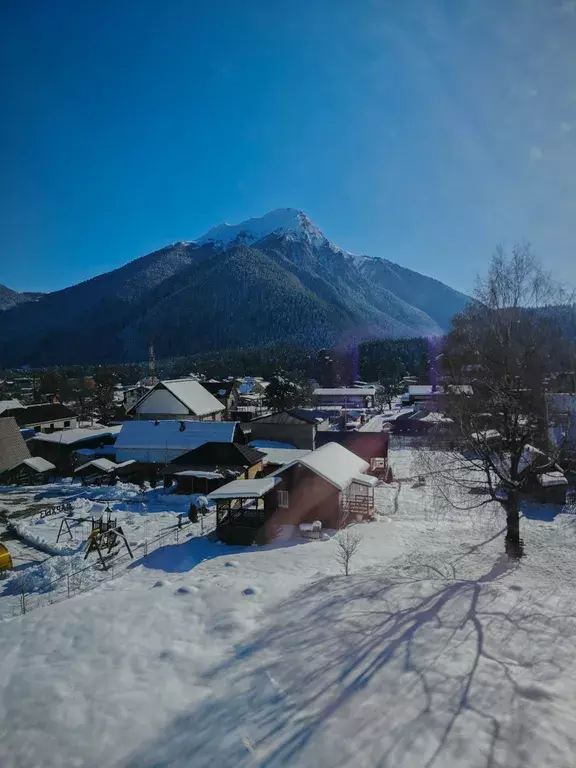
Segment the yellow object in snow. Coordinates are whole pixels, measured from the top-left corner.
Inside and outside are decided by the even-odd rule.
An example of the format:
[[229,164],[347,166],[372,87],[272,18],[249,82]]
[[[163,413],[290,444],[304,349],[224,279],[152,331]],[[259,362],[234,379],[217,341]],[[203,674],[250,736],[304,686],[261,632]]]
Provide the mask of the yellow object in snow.
[[0,570],[4,570],[11,569],[13,565],[12,557],[4,544],[0,543]]

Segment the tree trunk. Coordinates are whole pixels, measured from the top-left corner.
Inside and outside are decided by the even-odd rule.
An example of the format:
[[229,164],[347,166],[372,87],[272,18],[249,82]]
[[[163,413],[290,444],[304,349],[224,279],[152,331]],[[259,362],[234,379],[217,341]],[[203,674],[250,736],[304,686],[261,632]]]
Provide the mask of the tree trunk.
[[506,520],[507,528],[505,540],[505,545],[506,553],[510,558],[519,559],[524,555],[524,547],[522,539],[520,537],[520,515],[518,491],[509,491],[507,502],[504,506],[506,510]]

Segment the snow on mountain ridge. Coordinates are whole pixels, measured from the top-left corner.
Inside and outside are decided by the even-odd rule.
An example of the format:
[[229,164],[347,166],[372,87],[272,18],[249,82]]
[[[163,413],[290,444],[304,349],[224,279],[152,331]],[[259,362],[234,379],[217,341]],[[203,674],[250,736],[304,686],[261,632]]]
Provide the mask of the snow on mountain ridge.
[[327,246],[335,252],[347,253],[329,241],[307,215],[298,209],[286,208],[281,208],[269,212],[263,216],[248,219],[235,225],[223,223],[212,228],[201,237],[196,240],[196,244],[201,245],[211,242],[217,247],[224,248],[231,244],[241,244],[252,245],[273,234],[280,234],[287,238],[306,242],[315,247]]

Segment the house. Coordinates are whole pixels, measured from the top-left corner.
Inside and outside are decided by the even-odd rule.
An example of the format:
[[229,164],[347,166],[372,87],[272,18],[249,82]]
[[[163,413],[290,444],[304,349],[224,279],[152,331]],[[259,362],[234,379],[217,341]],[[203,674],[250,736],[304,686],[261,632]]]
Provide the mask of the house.
[[245,445],[227,442],[207,442],[202,445],[178,457],[162,470],[165,488],[175,479],[178,485],[177,492],[190,494],[195,493],[207,494],[232,479],[252,479],[260,475],[263,470],[264,453]]
[[121,425],[113,426],[94,425],[93,427],[76,428],[49,433],[37,433],[26,443],[34,457],[41,457],[55,465],[59,474],[71,474],[79,459],[83,462],[106,455],[114,457],[113,445],[121,429]]
[[312,398],[314,405],[320,408],[327,407],[331,409],[337,408],[342,409],[352,408],[359,409],[371,408],[374,406],[376,391],[375,386],[368,386],[364,387],[348,387],[326,388],[318,388],[313,391]]
[[295,448],[313,450],[315,446],[316,436],[319,431],[328,430],[330,426],[328,419],[312,410],[300,409],[291,409],[252,419],[250,423],[251,433],[251,442],[266,441],[276,441],[294,446]]
[[439,396],[443,394],[443,388],[435,386],[431,384],[423,385],[413,384],[408,386],[408,392],[402,396],[402,404],[407,405],[414,406],[418,409],[424,409],[428,408],[435,409]]
[[185,379],[165,380],[157,383],[131,408],[127,410],[127,415],[140,420],[158,420],[175,419],[193,421],[217,421],[221,420],[225,407],[221,402],[202,386],[201,382],[186,378]]
[[239,398],[238,385],[235,380],[221,382],[219,381],[205,381],[201,382],[202,387],[208,391],[213,396],[225,407],[225,414],[227,418],[230,418],[232,411],[236,408]]
[[114,485],[120,473],[125,477],[129,476],[135,462],[129,461],[118,464],[106,458],[98,458],[85,463],[74,470],[74,475],[82,480],[82,485]]
[[378,431],[355,431],[351,432],[341,431],[320,432],[317,434],[316,447],[319,448],[330,442],[336,442],[369,464],[371,473],[385,476],[388,466],[389,436],[389,428]]
[[210,493],[209,498],[217,504],[217,532],[221,540],[231,543],[262,543],[273,538],[277,527],[287,525],[295,526],[320,520],[324,527],[339,528],[354,520],[370,520],[374,513],[374,487],[378,482],[377,478],[367,474],[369,464],[337,443],[329,443],[320,448],[296,459],[265,478],[232,482]]
[[[272,444],[272,447],[268,447],[265,443],[267,441],[262,441],[258,443],[258,450],[264,454],[263,465],[263,473],[265,476],[273,473],[280,468],[309,453],[307,449],[297,449],[293,447],[277,447],[278,444]],[[328,435],[332,433],[327,432],[322,434]]]
[[46,477],[53,473],[55,466],[41,458],[32,457],[27,446],[13,417],[1,417],[0,422],[0,484],[33,484],[44,482]]
[[64,405],[59,403],[45,403],[6,409],[3,413],[4,416],[13,416],[21,429],[29,428],[34,429],[36,433],[44,432],[48,433],[60,430],[76,428],[78,425],[77,416],[71,409]]
[[115,444],[117,462],[123,462],[131,459],[144,464],[167,465],[176,458],[208,442],[245,443],[245,437],[237,422],[221,422],[177,420],[159,420],[153,421],[145,420],[127,422],[123,424]]

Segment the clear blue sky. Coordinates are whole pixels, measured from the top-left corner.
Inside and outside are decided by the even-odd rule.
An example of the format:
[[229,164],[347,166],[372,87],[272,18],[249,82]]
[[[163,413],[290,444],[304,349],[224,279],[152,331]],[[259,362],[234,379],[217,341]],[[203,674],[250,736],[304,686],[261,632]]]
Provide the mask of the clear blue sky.
[[467,290],[497,243],[529,239],[542,259],[562,279],[576,283],[576,2],[570,0],[350,0],[33,0],[1,3],[0,15],[0,282],[18,290],[53,290],[103,272],[176,240],[191,240],[221,221],[236,222],[280,206],[302,208],[333,241],[350,251],[383,256]]

